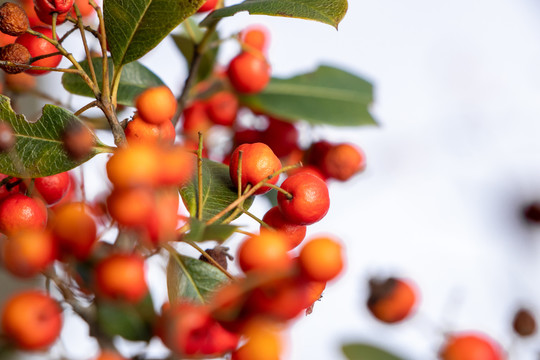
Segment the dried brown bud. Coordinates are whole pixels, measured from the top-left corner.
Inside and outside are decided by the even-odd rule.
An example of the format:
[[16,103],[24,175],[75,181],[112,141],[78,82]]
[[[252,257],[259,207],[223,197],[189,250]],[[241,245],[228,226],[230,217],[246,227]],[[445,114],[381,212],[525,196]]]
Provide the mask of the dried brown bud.
[[[209,256],[213,259],[222,267],[226,270],[228,268],[227,259],[231,259],[232,261],[233,257],[228,253],[229,248],[217,245],[214,249],[207,249],[206,252]],[[206,262],[210,262],[209,261],[205,256],[201,255],[199,259]]]
[[[0,48],[0,61],[7,61],[11,62],[15,64],[21,64],[28,65],[30,61],[31,56],[27,48],[23,45],[16,43],[12,43]],[[7,73],[12,74],[20,73],[26,70],[24,67],[9,65],[5,64],[1,64],[0,67],[2,69]]]
[[29,21],[24,9],[20,6],[14,3],[7,2],[0,6],[0,31],[6,34],[14,36],[18,36],[24,34],[29,27]]
[[69,123],[64,130],[63,141],[64,148],[70,157],[74,160],[81,160],[88,156],[92,150],[92,149],[95,144],[95,137],[90,129],[81,123],[77,122]]
[[519,335],[525,337],[533,335],[536,331],[536,322],[533,314],[529,311],[525,309],[520,309],[515,315],[513,322],[513,327],[515,332]]
[[0,152],[5,152],[11,150],[15,144],[15,138],[12,127],[7,123],[2,121],[0,121]]

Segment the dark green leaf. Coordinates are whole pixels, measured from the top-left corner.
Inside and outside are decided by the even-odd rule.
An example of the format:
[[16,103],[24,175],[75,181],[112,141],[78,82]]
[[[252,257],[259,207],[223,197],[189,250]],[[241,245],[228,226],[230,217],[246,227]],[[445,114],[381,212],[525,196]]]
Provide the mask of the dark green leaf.
[[[118,91],[117,103],[129,106],[134,106],[134,98],[147,88],[163,85],[162,80],[148,69],[136,61],[124,66],[121,76]],[[62,77],[62,83],[65,89],[71,93],[78,95],[94,98],[94,94],[88,85],[77,74],[65,73]],[[98,85],[101,90],[102,86],[102,58],[93,58],[92,61],[98,81]],[[84,70],[89,74],[89,69],[88,60],[79,62]],[[112,59],[109,58],[109,65],[112,69]],[[109,77],[112,82],[112,71]]]
[[193,300],[203,303],[207,301],[217,287],[228,281],[227,276],[216,267],[206,262],[185,256],[176,253],[170,256],[167,268],[167,284],[169,297],[169,301],[172,303],[180,301],[184,299]]
[[[173,35],[172,36],[177,46],[183,55],[187,62],[188,66],[192,61],[195,49],[195,42],[200,42],[204,34],[195,22],[191,19],[187,19],[184,24],[189,23],[183,27],[189,26],[190,32],[194,38],[193,40],[186,30],[181,34]],[[200,61],[197,77],[198,81],[204,80],[212,73],[219,49],[219,47],[217,46],[206,50],[201,58],[201,63]],[[218,32],[213,32],[210,38],[210,44],[219,40]]]
[[106,334],[110,336],[114,336],[118,335],[128,340],[135,341],[149,341],[153,335],[151,325],[139,311],[135,306],[129,304],[123,303],[104,302],[98,304],[97,311],[97,318],[100,329]]
[[247,11],[251,14],[278,16],[298,18],[318,21],[335,27],[336,29],[346,13],[348,6],[347,0],[248,0],[241,3],[213,11],[208,17],[204,19],[201,25],[206,26],[221,18],[232,16],[241,11]]
[[349,126],[372,125],[377,124],[367,110],[373,99],[373,89],[370,83],[357,76],[339,69],[327,66],[320,66],[316,71],[286,79],[273,79],[263,92],[250,96],[243,96],[241,100],[243,104],[257,111],[283,119],[292,121],[303,120],[313,124],[326,124],[334,126]]
[[155,47],[176,27],[184,20],[196,12],[205,0],[105,0],[104,5],[104,12],[107,40],[115,66],[120,66],[137,60]]
[[223,242],[228,239],[234,232],[238,228],[237,226],[221,224],[214,224],[206,226],[204,222],[196,219],[192,217],[190,220],[190,232],[186,236],[186,240],[197,242],[214,240],[213,241]]
[[107,147],[96,140],[96,145],[88,156],[80,161],[75,161],[70,158],[63,149],[62,137],[65,127],[74,122],[84,124],[70,112],[60,107],[52,105],[46,105],[43,109],[43,113],[40,119],[33,123],[28,122],[23,115],[16,114],[11,107],[10,99],[0,94],[0,120],[9,123],[13,129],[16,139],[15,150],[18,161],[14,162],[12,157],[6,153],[0,153],[0,173],[18,177],[33,178],[47,176],[67,171],[80,165],[99,153],[110,151]]
[[[237,199],[237,191],[230,178],[228,166],[205,159],[203,159],[203,164],[202,168],[203,172],[203,200],[202,204],[203,210],[201,219],[205,221],[210,219],[224,209],[231,203]],[[197,174],[195,174],[194,178],[184,187],[180,189],[180,193],[185,204],[192,217],[196,217],[197,213],[198,199]],[[254,200],[252,196],[244,202],[244,209],[248,210]],[[219,219],[216,223],[218,223],[226,218],[232,213],[230,212]]]
[[342,350],[348,360],[403,360],[402,358],[392,354],[386,351],[368,344],[347,344],[342,347]]

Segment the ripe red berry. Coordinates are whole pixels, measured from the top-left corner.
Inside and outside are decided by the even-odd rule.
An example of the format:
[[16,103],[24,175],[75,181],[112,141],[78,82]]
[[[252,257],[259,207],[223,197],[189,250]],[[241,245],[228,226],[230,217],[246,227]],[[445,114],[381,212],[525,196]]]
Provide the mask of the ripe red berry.
[[184,136],[187,136],[190,140],[198,141],[198,133],[200,132],[204,134],[213,124],[208,115],[208,112],[206,111],[207,105],[204,101],[194,101],[191,105],[186,108],[183,113],[183,118],[182,127]]
[[45,206],[41,200],[29,197],[19,193],[16,193],[6,198],[0,205],[0,231],[5,234],[11,234],[20,230],[37,230],[37,231],[45,229],[47,221],[47,212]]
[[237,97],[233,94],[227,91],[222,91],[213,95],[208,99],[207,106],[207,111],[210,118],[215,124],[226,126],[232,126],[236,119],[238,110],[239,104]]
[[237,92],[247,94],[254,94],[262,91],[270,81],[271,74],[271,70],[270,66],[262,54],[256,54],[248,52],[243,52],[233,59],[230,63],[227,72],[228,77],[232,85]]
[[145,278],[145,266],[144,259],[140,256],[136,254],[112,254],[99,262],[96,266],[95,271],[95,285],[99,295],[112,299],[120,300],[132,303],[136,303],[142,300],[148,292],[148,288]]
[[[12,178],[8,183],[0,187],[0,201],[4,199],[12,194],[17,193],[19,192],[20,186],[19,188],[20,179],[16,178]],[[8,177],[8,175],[2,174],[0,174],[0,182]]]
[[284,193],[279,192],[277,198],[279,207],[285,218],[291,222],[303,225],[307,225],[312,224],[320,220],[325,216],[329,209],[330,201],[328,190],[326,183],[319,178],[309,173],[304,172],[294,174],[289,177],[282,183],[281,188],[289,193],[293,197],[289,198]]
[[414,286],[410,281],[402,279],[390,278],[385,280],[371,279],[369,283],[370,287],[370,295],[367,302],[368,308],[375,317],[379,320],[388,323],[395,323],[401,321],[410,316],[417,304],[418,300],[417,292]]
[[494,340],[483,334],[470,332],[471,333],[462,333],[454,334],[448,337],[445,344],[442,347],[439,354],[442,360],[502,360],[504,357],[498,344]]
[[[287,220],[280,211],[278,206],[275,206],[268,211],[264,216],[262,220],[268,225],[275,229],[279,231],[286,237],[288,244],[288,249],[291,250],[300,244],[305,237],[306,233],[306,226],[293,223]],[[264,228],[261,224],[261,230]]]
[[203,4],[197,11],[198,13],[210,11],[215,9],[217,5],[218,1],[219,0],[206,0]]
[[[281,169],[281,162],[268,146],[262,143],[255,143],[253,144],[244,144],[237,147],[233,152],[230,159],[230,175],[234,186],[238,186],[238,177],[239,155],[242,150],[242,171],[241,178],[242,190],[244,190],[249,183],[252,187],[277,171]],[[270,187],[263,186],[256,191],[255,194],[262,194],[269,191]],[[279,176],[275,176],[271,179],[266,181],[272,185],[277,183]]]
[[4,306],[2,313],[2,333],[14,343],[19,349],[30,351],[43,350],[51,346],[56,340],[60,333],[62,325],[62,310],[56,301],[47,295],[38,291],[31,290],[19,293],[9,299]]
[[80,260],[85,260],[90,254],[96,241],[96,233],[97,231],[95,222],[91,215],[91,210],[85,203],[68,203],[61,206],[57,209],[51,226],[53,235],[65,255],[71,255]]
[[[16,43],[20,44],[26,47],[32,57],[35,57],[58,52],[54,45],[45,40],[31,34],[25,33],[17,38]],[[62,55],[56,55],[35,61],[30,65],[49,67],[54,68],[58,66],[62,59]],[[39,26],[31,29],[38,32],[50,38],[53,37],[51,29]],[[25,72],[34,75],[42,75],[48,73],[48,70],[40,70],[30,69]]]
[[269,125],[262,135],[262,141],[270,147],[279,158],[285,157],[298,148],[298,142],[299,136],[298,131],[295,126],[291,123],[272,118],[269,118]]
[[73,6],[74,0],[33,0],[35,5],[36,11],[37,13],[42,12],[52,15],[53,13],[64,14],[70,11]]
[[51,206],[59,202],[67,193],[71,185],[71,180],[68,172],[61,173],[45,177],[37,178],[34,181],[35,188],[39,193],[48,205]]
[[139,116],[135,115],[132,120],[127,123],[125,130],[126,140],[130,145],[138,143],[147,144],[173,144],[176,135],[174,126],[171,121],[166,121],[158,125],[145,122]]

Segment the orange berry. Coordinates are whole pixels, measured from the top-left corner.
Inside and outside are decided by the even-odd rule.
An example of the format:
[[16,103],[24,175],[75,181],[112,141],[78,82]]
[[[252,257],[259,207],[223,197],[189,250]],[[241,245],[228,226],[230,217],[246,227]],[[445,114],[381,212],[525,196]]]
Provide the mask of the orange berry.
[[384,280],[370,279],[370,295],[367,302],[368,308],[375,317],[379,320],[388,323],[395,323],[403,320],[411,315],[418,301],[417,292],[414,285],[409,280],[391,278]]
[[321,170],[327,177],[336,179],[342,181],[346,181],[355,174],[364,170],[366,166],[366,157],[362,150],[356,146],[352,144],[343,143],[343,144],[334,145],[327,151],[321,162]]
[[261,92],[266,86],[269,83],[271,75],[271,70],[270,66],[262,54],[255,54],[248,52],[243,52],[233,59],[230,63],[227,72],[228,77],[232,85],[237,92],[245,94],[253,94]]
[[149,123],[142,120],[140,116],[135,115],[131,121],[127,125],[125,129],[126,140],[131,145],[138,143],[147,144],[173,144],[176,135],[174,126],[171,121],[166,121],[158,125]]
[[207,104],[202,101],[194,101],[191,105],[186,108],[183,113],[183,122],[182,124],[183,134],[187,137],[192,140],[198,141],[198,133],[200,132],[204,134],[207,130],[211,128],[213,124],[208,115],[207,110]]
[[292,264],[292,260],[288,252],[288,242],[285,236],[278,232],[266,231],[262,231],[260,234],[247,238],[239,247],[237,256],[240,267],[244,272],[253,271],[263,271],[267,272],[276,271],[286,271]]
[[196,158],[193,153],[191,153],[181,146],[175,146],[163,149],[160,156],[160,165],[161,165],[158,176],[160,185],[165,186],[183,186],[191,179],[194,173],[196,165]]
[[[281,169],[281,162],[268,146],[262,143],[254,143],[252,144],[243,144],[237,147],[233,152],[230,159],[230,175],[234,186],[238,186],[238,174],[239,156],[241,150],[242,152],[242,172],[241,177],[242,191],[249,184],[253,186],[262,181],[275,172]],[[269,191],[270,187],[263,186],[256,191],[255,194],[263,194]],[[276,185],[279,176],[275,176],[266,182]]]
[[3,265],[8,271],[17,276],[25,278],[34,276],[45,269],[54,262],[57,254],[56,244],[53,239],[50,233],[42,231],[35,231],[23,230],[13,234],[4,240],[2,250]]
[[4,77],[6,88],[16,93],[23,93],[30,90],[34,89],[36,85],[36,78],[32,75],[25,73],[11,74],[5,73]]
[[326,183],[319,178],[309,173],[301,172],[290,176],[281,184],[281,188],[290,194],[293,198],[289,198],[283,192],[278,192],[277,199],[279,208],[284,216],[288,221],[302,225],[310,225],[320,220],[325,216],[329,209],[330,203],[329,193]]
[[3,334],[11,340],[19,349],[30,351],[43,350],[51,346],[56,340],[60,333],[62,325],[62,312],[60,307],[56,301],[47,295],[39,291],[32,290],[19,293],[9,299],[4,306],[2,313],[2,326]]
[[117,149],[106,165],[108,177],[115,187],[151,186],[156,184],[160,166],[159,157],[159,153],[156,147],[144,144],[130,145],[132,146]]
[[244,44],[253,49],[266,53],[269,43],[269,39],[270,35],[268,29],[261,25],[254,25],[250,26],[240,33],[240,41]]
[[439,354],[442,360],[502,360],[504,357],[498,344],[491,338],[483,334],[474,332],[464,333],[454,334],[448,337]]
[[259,321],[248,324],[244,333],[248,341],[241,347],[232,353],[232,357],[231,360],[251,360],[255,359],[260,360],[279,360],[282,349],[282,342],[278,332],[276,330],[273,325]]
[[160,86],[149,88],[144,91],[136,98],[135,103],[139,116],[145,121],[152,124],[161,124],[166,121],[170,121],[176,112],[177,104],[176,100],[173,94],[167,86]]
[[52,222],[52,233],[64,254],[70,254],[81,260],[85,260],[90,254],[96,241],[96,235],[97,231],[95,222],[91,215],[91,210],[85,203],[76,202],[63,205],[56,210],[56,215]]
[[112,218],[117,221],[120,225],[128,227],[138,227],[142,225],[155,210],[155,202],[153,192],[147,188],[119,189],[115,188],[111,193],[107,199],[107,209]]
[[142,300],[148,292],[148,288],[145,278],[145,266],[144,259],[137,254],[112,254],[102,260],[96,265],[95,272],[95,284],[98,294],[111,299],[121,300],[132,303],[136,303]]
[[299,263],[302,270],[306,277],[312,280],[325,282],[333,279],[343,270],[343,262],[342,247],[336,240],[325,237],[322,237],[309,240],[301,250],[299,257]]
[[41,200],[29,197],[19,193],[15,193],[4,199],[2,203],[0,203],[0,230],[5,234],[10,234],[22,230],[37,230],[37,231],[45,229],[47,221],[47,212],[45,206]]
[[215,124],[226,126],[232,126],[236,120],[239,104],[237,97],[233,94],[227,91],[221,91],[209,97],[207,104],[207,111],[210,118]]
[[177,188],[171,188],[155,194],[155,210],[146,220],[142,225],[144,230],[143,241],[149,242],[149,245],[157,245],[161,243],[173,240],[176,238],[176,230],[178,222],[179,194]]
[[[264,216],[262,220],[268,225],[277,230],[281,232],[285,236],[288,241],[288,249],[291,250],[300,244],[305,237],[307,228],[304,226],[289,222],[282,214],[277,206],[270,209]],[[260,229],[263,229],[262,224]]]

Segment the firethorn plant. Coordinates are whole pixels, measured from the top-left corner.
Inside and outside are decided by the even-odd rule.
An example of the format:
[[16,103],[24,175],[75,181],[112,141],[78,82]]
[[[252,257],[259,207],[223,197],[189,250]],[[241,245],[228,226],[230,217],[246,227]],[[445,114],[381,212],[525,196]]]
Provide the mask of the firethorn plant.
[[[375,124],[367,109],[372,97],[370,84],[353,74],[328,66],[287,79],[272,78],[269,31],[263,27],[250,27],[225,38],[218,31],[218,23],[240,11],[315,20],[337,27],[347,10],[347,0],[312,0],[309,8],[291,6],[282,0],[250,1],[227,7],[223,0],[104,0],[101,7],[95,0],[21,0],[0,5],[1,47],[0,66],[5,72],[5,94],[0,97],[0,243],[2,267],[17,278],[46,277],[46,289],[16,293],[0,311],[2,322],[0,346],[25,351],[46,351],[58,341],[66,307],[87,323],[100,348],[96,360],[124,359],[113,338],[147,342],[158,337],[174,357],[253,359],[279,359],[284,346],[281,332],[303,313],[310,313],[326,287],[344,271],[346,250],[339,238],[309,234],[311,224],[322,220],[329,210],[330,198],[327,181],[344,181],[364,170],[366,161],[363,151],[354,145],[301,136],[299,123],[351,126]],[[137,61],[170,34],[188,65],[188,74],[181,89],[173,88]],[[151,256],[168,262],[165,273],[169,300],[156,312],[147,270]],[[68,93],[91,99],[77,110],[54,91],[40,91],[33,76],[62,72],[62,85]],[[82,165],[95,156],[107,157],[104,169],[86,168],[101,175],[106,192],[91,199],[87,194]],[[47,101],[37,122],[15,112],[21,95],[35,96]],[[265,214],[253,214],[250,209],[256,196],[278,199]],[[243,237],[236,253],[237,266],[230,269],[227,262],[233,258],[224,243],[238,234]],[[239,51],[226,63],[216,61],[220,47],[236,44]],[[111,132],[115,145],[103,144],[96,129]],[[261,230],[252,233],[238,218],[242,217]],[[68,49],[68,37],[81,41],[76,49]],[[133,358],[146,359],[146,349],[139,349]],[[201,255],[188,256],[183,245],[191,247]],[[329,92],[345,94],[345,99],[326,97]],[[214,241],[216,247],[204,250],[202,242]],[[390,319],[406,315],[402,309]],[[90,113],[90,109],[100,111],[98,118]]]

